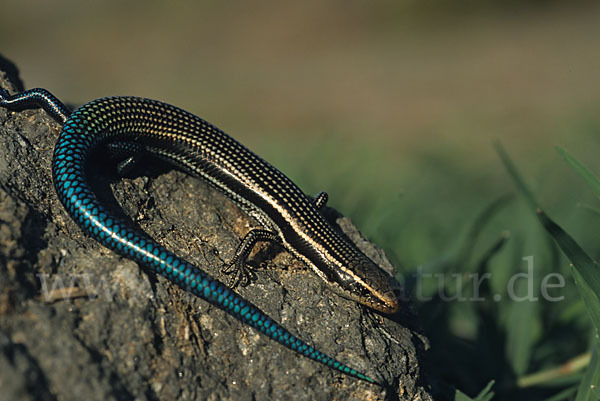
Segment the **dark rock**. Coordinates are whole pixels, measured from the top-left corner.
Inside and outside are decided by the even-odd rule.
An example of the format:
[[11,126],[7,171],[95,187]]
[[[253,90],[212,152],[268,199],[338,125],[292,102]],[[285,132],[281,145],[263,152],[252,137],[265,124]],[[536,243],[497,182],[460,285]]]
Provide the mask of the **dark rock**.
[[[427,341],[418,330],[418,323],[408,301],[399,315],[385,318],[331,292],[319,278],[288,253],[274,245],[263,245],[252,259],[260,265],[256,282],[237,291],[295,334],[332,356],[390,384],[387,389],[346,377],[297,354],[272,341],[213,306],[171,284],[168,280],[146,273],[133,262],[119,256],[82,233],[59,203],[51,181],[51,157],[60,126],[42,110],[27,110],[16,113],[0,108],[0,386],[3,399],[81,400],[212,399],[260,400],[271,399],[322,400],[432,399],[420,363]],[[118,179],[99,173],[94,175],[94,189],[164,246],[222,280],[228,280],[219,271],[224,262],[230,260],[240,239],[254,223],[227,199],[201,181],[174,170],[129,179]],[[339,225],[374,261],[393,271],[383,252],[362,238],[347,218],[338,218]],[[13,92],[18,88],[0,71],[0,86]],[[102,172],[101,159],[92,169]]]

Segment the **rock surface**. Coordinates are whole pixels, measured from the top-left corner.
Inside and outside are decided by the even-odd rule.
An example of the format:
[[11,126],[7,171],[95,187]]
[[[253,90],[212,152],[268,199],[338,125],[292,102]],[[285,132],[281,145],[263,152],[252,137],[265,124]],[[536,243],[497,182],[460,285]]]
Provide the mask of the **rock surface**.
[[[427,344],[408,301],[397,316],[383,317],[332,293],[312,271],[276,245],[262,245],[252,260],[260,265],[255,282],[237,291],[295,334],[325,352],[390,384],[386,389],[338,374],[277,344],[208,303],[139,268],[137,264],[110,251],[82,233],[59,203],[51,181],[51,158],[60,125],[41,110],[8,111],[0,107],[0,400],[139,400],[202,399],[263,400],[270,399],[321,400],[339,399],[350,400],[431,400],[427,377],[420,363]],[[203,182],[179,172],[167,170],[131,179],[118,179],[107,174],[94,174],[94,189],[160,243],[223,281],[220,267],[232,258],[236,245],[254,223],[231,202]],[[394,270],[382,252],[361,237],[349,220],[328,209],[328,213],[360,248],[388,271]],[[10,63],[1,60],[0,86],[14,93],[21,86],[16,69],[4,68]],[[101,160],[90,168],[102,172]]]

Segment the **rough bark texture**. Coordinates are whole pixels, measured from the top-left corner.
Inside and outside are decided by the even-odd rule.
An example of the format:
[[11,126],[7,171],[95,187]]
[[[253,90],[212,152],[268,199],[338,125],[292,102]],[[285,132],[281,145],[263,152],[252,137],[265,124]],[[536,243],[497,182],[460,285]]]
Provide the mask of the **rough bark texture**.
[[[422,355],[428,340],[418,331],[418,323],[408,301],[397,316],[383,317],[332,293],[317,276],[289,254],[275,245],[263,245],[252,259],[261,265],[256,282],[237,291],[287,328],[325,352],[390,384],[386,389],[338,374],[277,344],[213,306],[189,294],[160,277],[144,272],[137,264],[110,251],[83,233],[66,213],[56,197],[51,178],[51,158],[60,126],[42,110],[8,111],[0,107],[0,398],[4,400],[106,400],[203,399],[262,400],[271,399],[326,400],[432,399],[421,365]],[[94,189],[160,243],[220,279],[226,280],[218,269],[233,256],[237,243],[254,223],[222,195],[199,180],[174,170],[121,180],[105,174],[94,174]],[[371,258],[389,271],[393,270],[382,251],[363,239],[349,221],[329,209],[330,216]],[[6,60],[1,61],[0,86],[13,92],[22,89],[16,69],[7,68]]]

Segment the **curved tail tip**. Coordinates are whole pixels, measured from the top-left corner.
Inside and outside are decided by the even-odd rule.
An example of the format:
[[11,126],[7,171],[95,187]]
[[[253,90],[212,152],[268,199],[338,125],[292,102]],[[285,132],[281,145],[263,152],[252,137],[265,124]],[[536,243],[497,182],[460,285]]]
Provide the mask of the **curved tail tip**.
[[366,375],[362,374],[357,374],[357,376],[358,378],[368,382],[376,385],[381,386],[381,384],[379,382],[372,378]]

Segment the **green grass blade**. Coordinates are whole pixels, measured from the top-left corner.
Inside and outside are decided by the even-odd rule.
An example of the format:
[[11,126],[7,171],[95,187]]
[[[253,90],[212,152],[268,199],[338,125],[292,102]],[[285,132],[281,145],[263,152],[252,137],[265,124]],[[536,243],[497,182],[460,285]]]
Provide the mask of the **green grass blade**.
[[557,151],[571,167],[592,189],[596,195],[596,196],[600,197],[600,180],[585,166],[575,158],[567,151],[563,148],[558,146],[556,148]]
[[561,365],[552,367],[552,368],[534,373],[521,377],[517,381],[517,386],[521,388],[556,385],[564,379],[568,377],[572,377],[577,374],[577,372],[586,368],[590,365],[591,357],[591,352],[586,352],[567,361]]
[[517,186],[520,192],[521,192],[532,209],[536,210],[538,207],[538,203],[534,196],[532,192],[521,177],[517,169],[512,161],[506,152],[503,147],[499,142],[495,142],[494,145],[495,149],[509,174]]
[[600,330],[598,322],[600,322],[600,307],[597,305],[600,305],[600,298],[597,293],[592,290],[589,285],[586,284],[584,279],[577,269],[573,268],[572,271],[579,292],[584,300],[584,303],[589,314],[591,318],[597,333],[600,333]]
[[460,391],[461,390],[456,390],[455,392],[455,396],[454,401],[474,401],[474,399],[473,399]]
[[471,398],[463,393],[459,390],[456,390],[454,401],[489,401],[493,398],[494,394],[492,390],[493,385],[495,384],[495,380],[491,380],[486,386],[475,398]]
[[[531,355],[533,354],[535,342],[535,332],[541,327],[539,306],[537,302],[512,302],[508,307],[508,327],[506,327],[505,354],[513,370],[516,375],[523,375],[527,370],[530,365]],[[516,286],[516,292],[525,291],[526,283],[520,280]]]
[[565,232],[560,226],[553,221],[542,211],[538,210],[537,214],[540,221],[572,263],[573,267],[572,271],[579,291],[584,301],[589,314],[596,329],[596,333],[600,333],[600,266],[588,256],[572,237]]
[[[595,330],[591,360],[577,391],[576,401],[600,401],[600,395],[597,387],[600,382],[600,362],[598,356],[598,343],[600,336],[600,266],[588,256],[575,240],[541,210],[537,207],[537,203],[533,195],[520,176],[514,165],[502,147],[497,145],[497,150],[504,164],[520,190],[524,195],[530,205],[537,208],[537,214],[540,221],[543,226],[553,238],[572,263],[572,272],[578,289],[583,299]],[[600,196],[600,183],[587,169],[573,158],[563,149],[559,148],[559,152],[592,187],[598,196]]]
[[492,390],[493,385],[495,384],[495,380],[491,380],[481,392],[476,396],[475,401],[489,401],[493,398],[494,394]]
[[600,361],[598,357],[598,340],[597,336],[593,342],[592,356],[590,364],[587,369],[578,389],[575,401],[596,401],[600,400],[600,393],[598,390],[598,386],[600,383]]
[[530,205],[536,209],[537,215],[542,225],[570,260],[574,268],[572,270],[580,293],[583,299],[594,326],[596,330],[596,334],[600,333],[600,266],[588,256],[585,252],[570,235],[565,232],[561,227],[552,220],[537,206],[538,204],[533,195],[507,154],[500,144],[496,144],[496,149],[502,161],[519,189],[523,194]]
[[568,388],[551,397],[544,400],[545,401],[557,401],[568,400],[572,400],[574,394],[575,395],[577,391],[576,385],[572,387]]
[[579,203],[578,202],[577,207],[578,207],[588,211],[597,215],[600,215],[600,209],[587,204]]
[[[505,194],[495,200],[477,215],[468,232],[456,256],[454,264],[458,266],[467,265],[472,252],[479,237],[486,226],[489,222],[498,212],[501,208],[505,206],[513,199],[514,195],[512,194]],[[503,244],[499,244],[500,248]],[[493,256],[493,254],[488,256]]]

